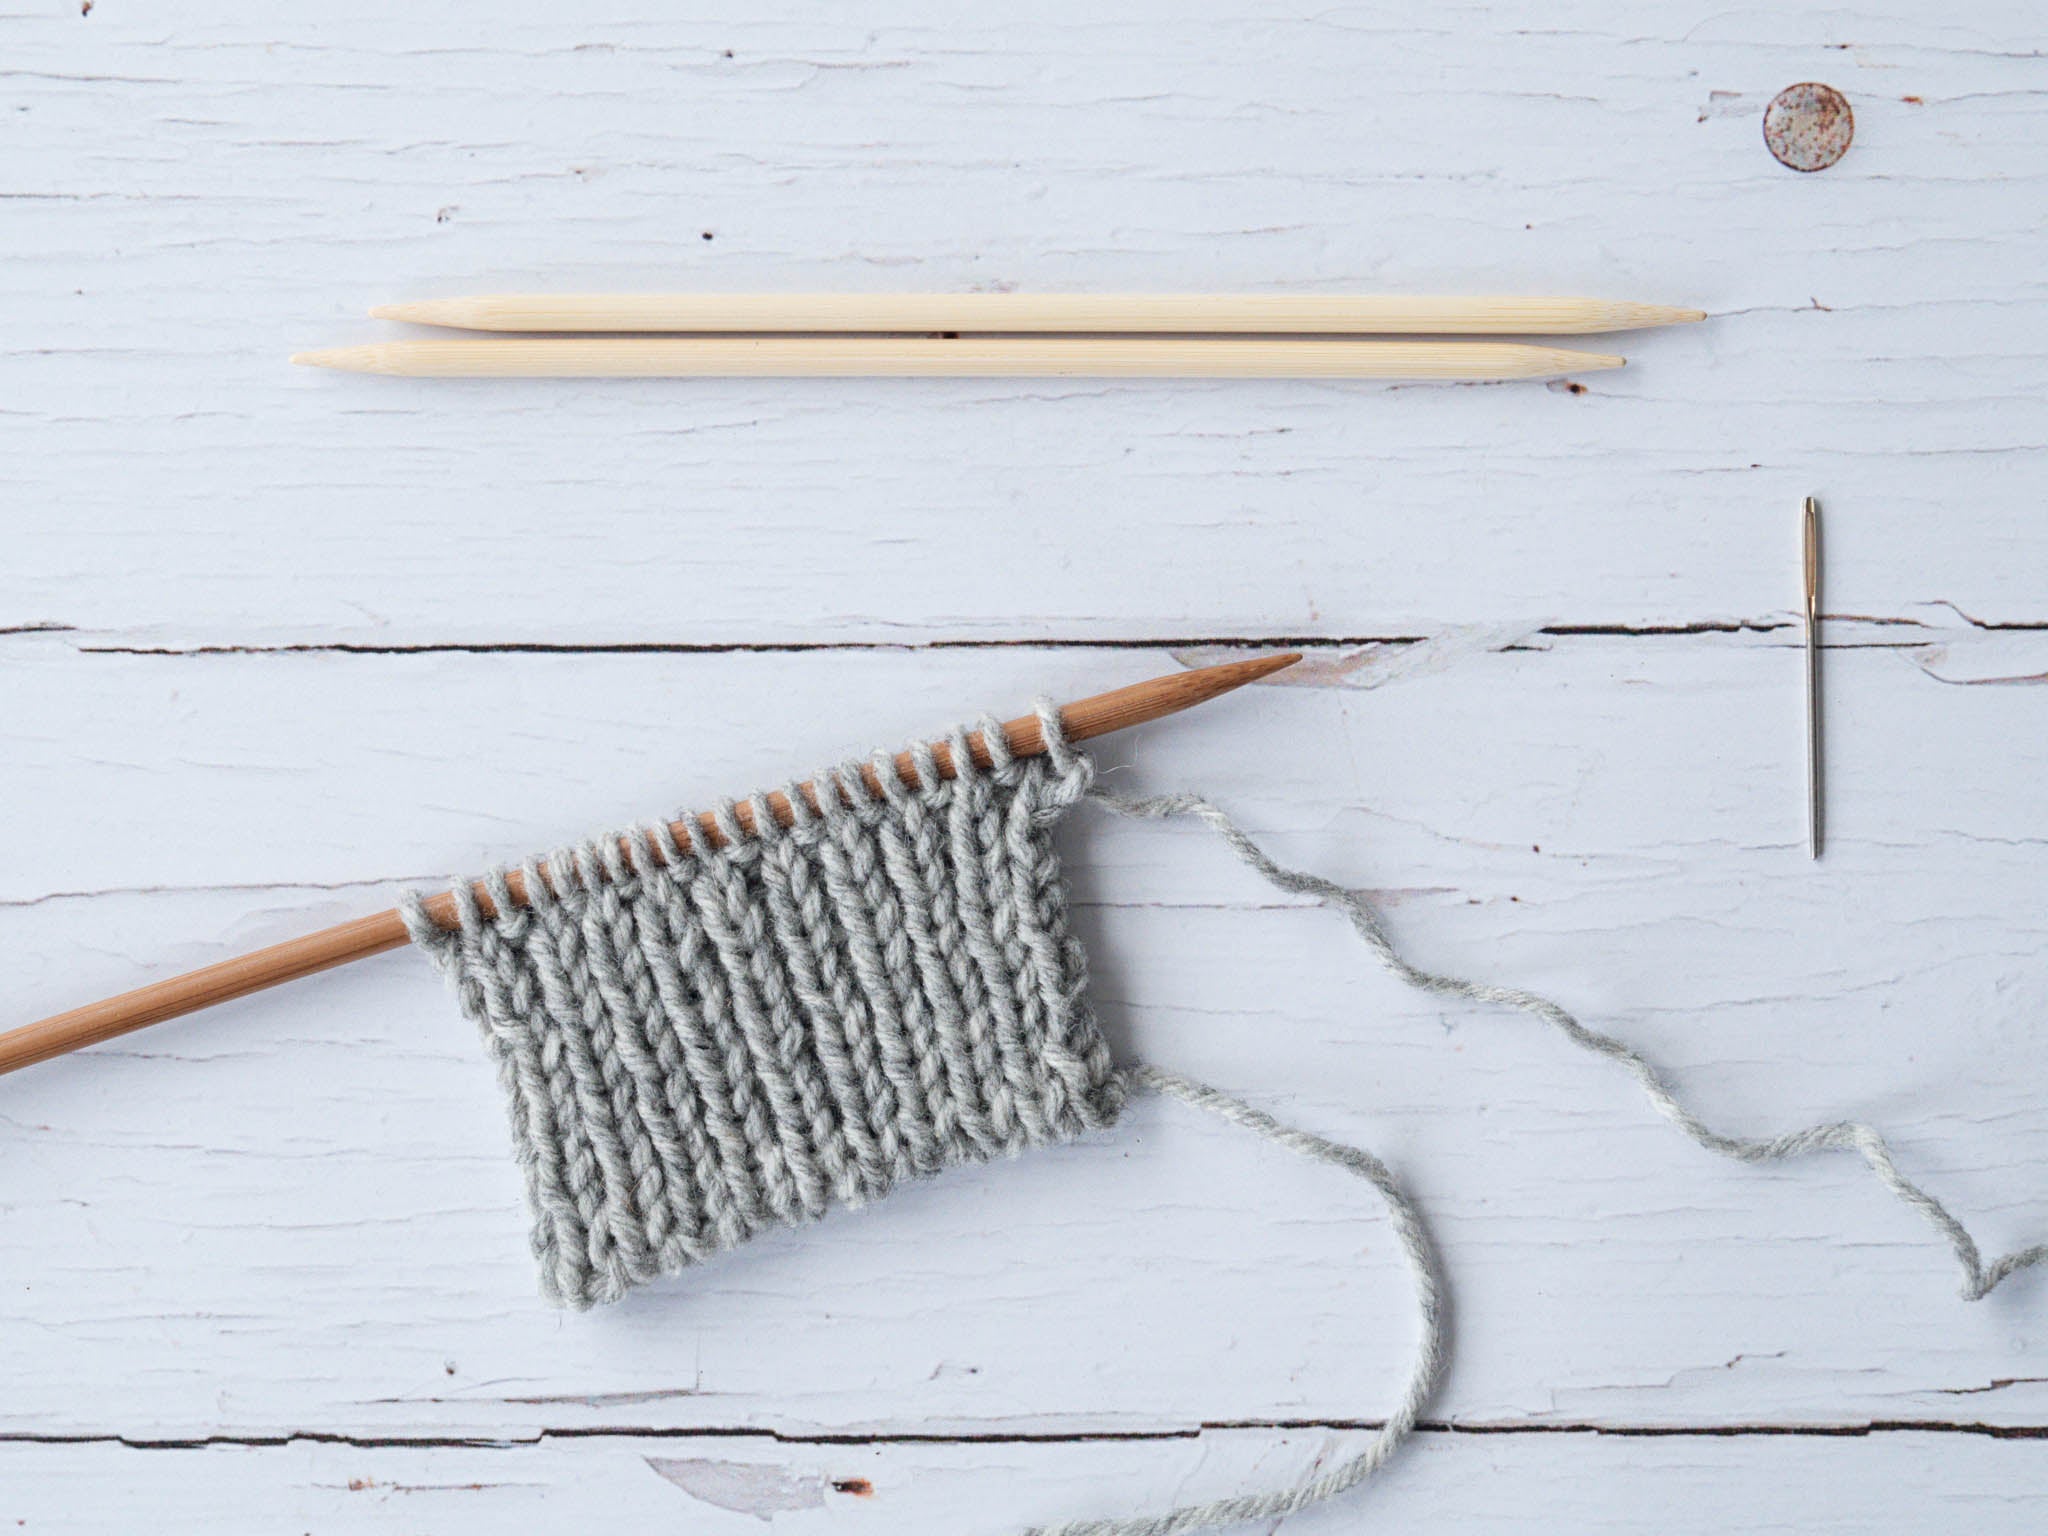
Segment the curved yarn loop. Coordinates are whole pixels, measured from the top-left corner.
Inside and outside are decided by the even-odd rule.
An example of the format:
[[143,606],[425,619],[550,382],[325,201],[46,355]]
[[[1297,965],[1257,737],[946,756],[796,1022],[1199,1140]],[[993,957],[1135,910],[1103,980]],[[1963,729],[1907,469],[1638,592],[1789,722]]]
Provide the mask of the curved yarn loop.
[[1412,1430],[1440,1380],[1446,1356],[1446,1299],[1437,1260],[1419,1212],[1378,1157],[1365,1150],[1286,1125],[1241,1100],[1170,1071],[1141,1065],[1129,1071],[1133,1087],[1152,1090],[1213,1114],[1313,1160],[1340,1167],[1372,1185],[1385,1204],[1415,1287],[1422,1328],[1410,1374],[1400,1401],[1363,1452],[1317,1476],[1281,1489],[1183,1506],[1154,1515],[1079,1521],[1028,1530],[1022,1536],[1167,1536],[1207,1527],[1279,1519],[1347,1491],[1378,1472]]
[[1743,1163],[1766,1164],[1825,1150],[1854,1150],[1891,1193],[1921,1216],[1948,1241],[1964,1274],[1963,1297],[1979,1300],[2010,1275],[2048,1260],[2048,1243],[2032,1245],[1984,1263],[1975,1240],[1948,1207],[1901,1173],[1883,1136],[1871,1126],[1853,1121],[1828,1122],[1765,1138],[1729,1136],[1711,1129],[1680,1101],[1645,1057],[1613,1036],[1589,1028],[1556,1002],[1522,989],[1485,984],[1427,971],[1412,964],[1396,951],[1376,913],[1359,894],[1325,878],[1278,864],[1221,810],[1202,797],[1183,793],[1134,800],[1094,790],[1090,799],[1118,814],[1145,820],[1192,816],[1218,834],[1243,862],[1281,891],[1310,897],[1342,913],[1380,962],[1407,985],[1431,994],[1514,1008],[1544,1021],[1582,1050],[1613,1060],[1640,1086],[1651,1105],[1689,1140],[1710,1151]]

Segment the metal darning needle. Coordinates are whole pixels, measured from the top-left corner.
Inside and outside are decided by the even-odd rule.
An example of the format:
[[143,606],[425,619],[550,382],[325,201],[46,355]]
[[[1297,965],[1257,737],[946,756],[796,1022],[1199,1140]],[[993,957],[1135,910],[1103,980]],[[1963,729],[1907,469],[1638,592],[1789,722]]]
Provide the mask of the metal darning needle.
[[1805,651],[1808,844],[1810,858],[1819,859],[1822,840],[1822,793],[1819,658],[1819,507],[1816,498],[1808,495],[1803,502],[1803,550]]

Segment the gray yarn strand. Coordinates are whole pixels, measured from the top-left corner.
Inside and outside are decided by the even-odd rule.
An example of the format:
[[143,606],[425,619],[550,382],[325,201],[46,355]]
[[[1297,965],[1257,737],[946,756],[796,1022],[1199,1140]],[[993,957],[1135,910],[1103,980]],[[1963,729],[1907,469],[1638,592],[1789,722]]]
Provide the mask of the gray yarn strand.
[[1319,1476],[1283,1489],[1184,1506],[1154,1515],[1082,1521],[1026,1531],[1025,1536],[1173,1536],[1199,1528],[1281,1518],[1349,1490],[1379,1470],[1414,1427],[1440,1379],[1445,1359],[1446,1307],[1439,1266],[1417,1208],[1395,1182],[1387,1167],[1370,1152],[1288,1126],[1236,1098],[1174,1073],[1141,1064],[1127,1074],[1132,1087],[1158,1092],[1209,1112],[1309,1158],[1345,1169],[1373,1186],[1386,1205],[1415,1287],[1423,1328],[1408,1383],[1400,1401],[1363,1452]]
[[[1280,890],[1309,897],[1343,913],[1380,962],[1408,985],[1432,994],[1509,1007],[1536,1016],[1584,1050],[1613,1060],[1637,1082],[1655,1109],[1698,1146],[1743,1163],[1766,1164],[1827,1150],[1851,1150],[1859,1154],[1881,1183],[1946,1238],[1964,1272],[1963,1297],[1979,1300],[2010,1275],[2048,1260],[2048,1244],[2037,1244],[1984,1263],[1974,1238],[1945,1205],[1901,1173],[1885,1140],[1873,1127],[1854,1121],[1827,1122],[1766,1138],[1735,1137],[1714,1131],[1683,1105],[1644,1056],[1613,1037],[1587,1027],[1557,1003],[1522,989],[1484,984],[1425,971],[1397,954],[1374,911],[1359,895],[1325,878],[1277,864],[1218,808],[1198,795],[1178,794],[1145,799],[1125,799],[1097,790],[1090,797],[1115,813],[1150,820],[1192,815],[1221,836],[1243,862]],[[1132,1527],[1130,1536],[1151,1528]]]
[[[1515,1008],[1547,1022],[1581,1048],[1616,1061],[1637,1081],[1655,1108],[1695,1144],[1743,1163],[1769,1163],[1823,1150],[1855,1150],[1896,1197],[1918,1212],[1948,1240],[1965,1273],[1964,1297],[1979,1300],[2010,1274],[2048,1260],[2048,1244],[2034,1245],[1984,1264],[1973,1237],[1944,1205],[1900,1173],[1885,1141],[1872,1127],[1854,1122],[1829,1122],[1769,1138],[1732,1137],[1711,1130],[1680,1102],[1645,1058],[1612,1036],[1590,1029],[1558,1004],[1523,989],[1487,985],[1422,970],[1397,953],[1373,909],[1358,894],[1322,877],[1279,865],[1215,805],[1190,793],[1131,800],[1092,788],[1088,797],[1116,814],[1145,820],[1192,816],[1220,835],[1242,861],[1281,891],[1312,898],[1345,914],[1376,957],[1405,983],[1428,993]],[[1169,1536],[1204,1527],[1279,1519],[1344,1492],[1377,1472],[1413,1428],[1440,1378],[1444,1362],[1445,1304],[1438,1268],[1419,1215],[1380,1161],[1368,1152],[1285,1126],[1236,1098],[1161,1069],[1138,1065],[1127,1074],[1131,1085],[1170,1095],[1318,1160],[1344,1167],[1373,1184],[1385,1201],[1416,1285],[1424,1332],[1406,1392],[1365,1452],[1317,1477],[1264,1493],[1238,1496],[1148,1515],[1084,1521],[1033,1529],[1024,1536]]]

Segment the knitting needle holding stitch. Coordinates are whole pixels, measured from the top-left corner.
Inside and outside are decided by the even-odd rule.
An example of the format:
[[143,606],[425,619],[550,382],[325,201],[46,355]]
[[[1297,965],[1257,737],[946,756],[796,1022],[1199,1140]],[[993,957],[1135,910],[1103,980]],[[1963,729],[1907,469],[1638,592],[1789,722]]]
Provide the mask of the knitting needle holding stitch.
[[[401,914],[393,908],[158,982],[0,1034],[0,1074],[295,979],[404,946],[410,939]],[[1292,652],[1184,671],[1063,705],[1059,717],[1069,740],[1086,740],[1156,720],[1213,699],[1293,665],[1301,654]],[[1047,750],[1039,720],[1033,714],[1002,725],[1012,756],[1040,756]],[[671,827],[679,843],[687,847],[694,838],[716,849],[728,842],[715,817],[708,813]],[[424,908],[437,924],[452,929],[459,925],[454,897],[446,892],[426,900]],[[785,827],[796,819],[789,799],[778,790],[760,797],[771,815]],[[893,769],[906,786],[916,787],[920,776],[912,753],[897,754]],[[957,773],[950,744],[934,742],[930,750],[942,777]],[[993,761],[980,731],[967,734],[968,754],[985,768]],[[751,801],[735,806],[737,823],[747,835],[757,830]],[[514,900],[528,900],[522,875],[512,870],[505,879]],[[877,768],[870,762],[859,769],[871,792],[883,793]],[[486,916],[496,911],[488,891],[481,883],[474,889]],[[816,808],[820,791],[814,780],[796,788]]]

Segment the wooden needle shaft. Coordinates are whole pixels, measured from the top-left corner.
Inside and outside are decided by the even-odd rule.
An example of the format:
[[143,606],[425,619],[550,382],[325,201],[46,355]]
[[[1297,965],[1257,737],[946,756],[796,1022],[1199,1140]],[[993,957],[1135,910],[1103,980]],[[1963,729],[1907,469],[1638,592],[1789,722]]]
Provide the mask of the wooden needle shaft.
[[491,294],[377,305],[371,315],[401,322],[494,332],[754,333],[797,332],[1420,334],[1590,334],[1700,321],[1704,311],[1673,306],[1573,297],[1256,294],[834,293]]
[[1056,377],[1393,379],[1482,381],[1543,378],[1620,367],[1621,356],[1510,342],[1081,336],[955,336],[635,336],[621,337],[509,336],[492,339],[414,339],[295,353],[295,363],[343,371],[417,377],[561,378],[566,377]]
[[[400,913],[393,908],[173,977],[0,1034],[0,1074],[161,1022],[404,945],[410,939]],[[1190,670],[1118,689],[1064,706],[1059,719],[1069,740],[1086,740],[1174,714],[1271,674],[1301,659],[1296,652]],[[1040,722],[1034,714],[1001,726],[1013,756],[1036,756],[1047,750]],[[693,836],[716,849],[728,839],[709,813],[671,827],[685,847]],[[458,925],[454,895],[444,892],[424,902],[430,917],[446,928]],[[778,791],[760,798],[781,825],[791,825],[795,813],[787,797]],[[950,744],[936,741],[931,750],[941,775],[950,778],[957,772]],[[893,769],[907,787],[919,783],[912,753],[897,754]],[[967,734],[968,753],[980,767],[992,761],[981,731]],[[735,807],[740,828],[750,835],[758,828],[751,801]],[[524,879],[514,870],[506,881],[517,901],[528,900]],[[882,792],[878,769],[870,762],[860,770],[871,792]],[[821,791],[813,780],[796,788],[816,808]],[[481,883],[475,889],[485,913],[496,910]]]

